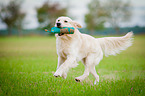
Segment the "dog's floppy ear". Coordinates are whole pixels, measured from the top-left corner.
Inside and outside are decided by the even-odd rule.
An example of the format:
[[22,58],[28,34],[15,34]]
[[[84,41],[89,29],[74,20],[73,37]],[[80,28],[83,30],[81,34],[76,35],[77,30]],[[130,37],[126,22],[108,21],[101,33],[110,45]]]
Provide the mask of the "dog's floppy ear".
[[72,21],[71,24],[76,28],[82,28],[82,26],[78,23],[76,21]]

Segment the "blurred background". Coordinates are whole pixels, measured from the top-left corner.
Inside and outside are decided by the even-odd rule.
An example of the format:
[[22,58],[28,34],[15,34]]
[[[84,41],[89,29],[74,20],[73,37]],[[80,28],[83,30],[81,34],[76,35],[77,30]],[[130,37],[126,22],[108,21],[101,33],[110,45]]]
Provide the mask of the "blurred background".
[[[132,96],[144,96],[145,92],[145,34],[145,0],[0,0],[0,96],[67,96]],[[82,75],[85,68],[83,64],[79,63],[78,67],[74,68],[69,71],[67,79],[65,80],[61,78],[55,78],[53,75],[56,70],[57,66],[57,53],[55,39],[54,34],[49,34],[43,30],[46,28],[50,30],[54,25],[55,21],[59,16],[67,16],[71,18],[81,24],[84,28],[78,29],[83,33],[94,35],[94,37],[116,36],[121,36],[125,35],[128,31],[132,31],[135,33],[133,45],[116,56],[102,57],[104,58],[96,68],[98,75],[99,73],[100,82],[98,86],[93,86],[94,78],[91,74],[88,79],[87,77],[84,82],[80,83],[75,82],[74,78]]]
[[0,36],[9,36],[14,35],[18,36],[45,35],[51,35],[44,31],[44,28],[49,29],[54,26],[55,21],[57,17],[62,16],[67,16],[71,18],[79,23],[84,27],[80,29],[79,30],[83,33],[85,33],[93,35],[113,35],[124,34],[128,32],[128,31],[132,31],[136,34],[144,34],[145,32],[145,0],[93,0],[0,0]]

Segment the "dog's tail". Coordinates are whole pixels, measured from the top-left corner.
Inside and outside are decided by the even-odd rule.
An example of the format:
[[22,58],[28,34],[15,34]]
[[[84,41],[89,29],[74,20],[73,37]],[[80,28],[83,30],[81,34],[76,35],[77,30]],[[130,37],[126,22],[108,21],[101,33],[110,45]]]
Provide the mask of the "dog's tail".
[[126,49],[130,46],[132,45],[133,37],[132,39],[133,35],[133,32],[131,32],[127,33],[125,36],[119,37],[112,37],[98,38],[98,40],[105,55],[105,56],[112,55],[116,55],[116,54],[121,52],[121,51]]

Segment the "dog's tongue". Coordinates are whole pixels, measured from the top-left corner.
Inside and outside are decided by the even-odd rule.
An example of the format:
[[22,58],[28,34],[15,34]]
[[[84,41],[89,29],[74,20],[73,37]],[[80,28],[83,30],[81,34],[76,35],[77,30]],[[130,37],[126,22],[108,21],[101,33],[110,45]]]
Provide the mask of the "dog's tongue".
[[60,36],[64,35],[64,33],[58,33],[58,36]]

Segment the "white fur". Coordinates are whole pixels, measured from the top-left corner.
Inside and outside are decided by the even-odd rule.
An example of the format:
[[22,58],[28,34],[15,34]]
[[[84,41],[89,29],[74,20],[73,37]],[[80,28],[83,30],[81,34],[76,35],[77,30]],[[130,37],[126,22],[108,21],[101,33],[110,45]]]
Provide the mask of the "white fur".
[[[105,56],[112,55],[114,55],[122,50],[124,50],[128,47],[132,45],[132,40],[133,32],[129,32],[129,33],[122,37],[113,37],[99,38],[97,39],[89,35],[80,33],[77,27],[81,28],[81,25],[76,22],[72,21],[70,18],[66,17],[59,17],[56,21],[57,24],[57,22],[61,23],[61,27],[74,27],[75,29],[74,34],[65,34],[61,36],[56,35],[57,39],[56,40],[56,45],[58,57],[58,61],[57,70],[54,74],[55,77],[61,76],[61,77],[65,78],[67,77],[67,73],[71,67],[72,68],[73,68],[77,66],[79,64],[76,62],[80,61],[84,64],[85,68],[84,74],[81,76],[75,78],[76,81],[83,81],[89,74],[90,73],[95,77],[95,81],[94,84],[96,84],[96,81],[99,82],[99,77],[96,72],[95,67],[95,65],[99,64],[99,63],[103,58],[103,54],[105,54]],[[66,20],[69,22],[64,22]],[[56,23],[55,25],[56,27]]]

